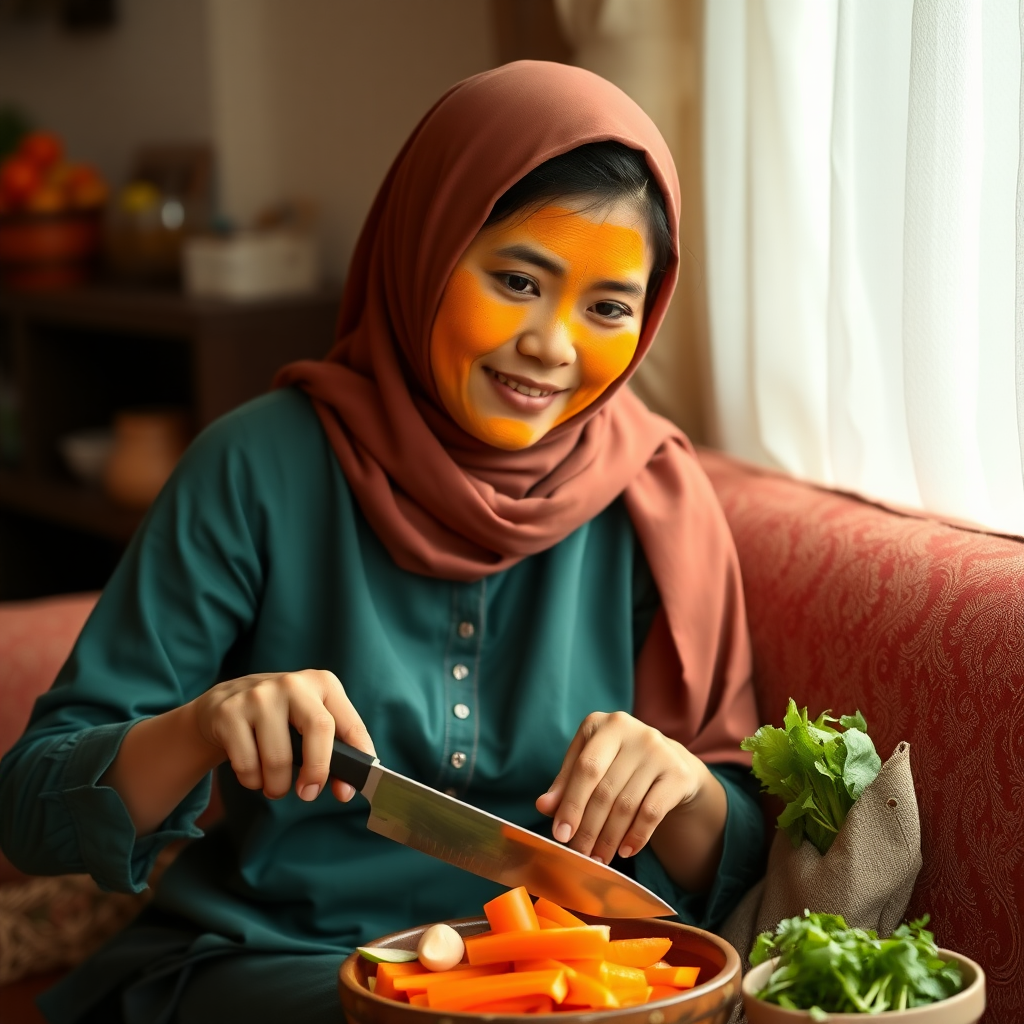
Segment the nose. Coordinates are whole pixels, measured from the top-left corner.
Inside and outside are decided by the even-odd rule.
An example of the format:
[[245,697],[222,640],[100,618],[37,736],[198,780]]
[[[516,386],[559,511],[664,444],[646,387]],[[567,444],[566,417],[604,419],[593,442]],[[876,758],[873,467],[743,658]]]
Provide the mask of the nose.
[[534,358],[547,367],[571,365],[576,361],[576,352],[570,320],[563,310],[554,310],[550,315],[530,324],[520,337],[516,347],[521,355]]

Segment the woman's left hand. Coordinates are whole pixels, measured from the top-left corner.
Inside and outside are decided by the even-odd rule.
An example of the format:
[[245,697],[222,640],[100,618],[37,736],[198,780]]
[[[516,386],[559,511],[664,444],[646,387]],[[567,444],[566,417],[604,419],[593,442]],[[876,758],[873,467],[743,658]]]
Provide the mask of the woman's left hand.
[[554,818],[553,833],[555,839],[586,855],[608,864],[617,851],[623,857],[632,856],[645,846],[665,817],[695,801],[712,776],[705,765],[682,745],[624,712],[605,713],[593,712],[583,721],[568,749],[561,768],[548,791],[535,801],[538,811]]

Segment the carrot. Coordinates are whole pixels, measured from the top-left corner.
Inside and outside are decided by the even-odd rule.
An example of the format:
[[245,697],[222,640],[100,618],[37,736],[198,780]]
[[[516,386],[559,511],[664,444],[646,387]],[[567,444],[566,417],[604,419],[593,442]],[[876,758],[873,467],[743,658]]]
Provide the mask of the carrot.
[[535,931],[539,930],[538,920],[532,903],[525,887],[520,886],[507,891],[484,905],[484,912],[493,932]]
[[568,991],[562,1006],[602,1009],[618,1008],[621,1004],[619,1000],[610,988],[586,974],[575,971],[567,975]]
[[425,1007],[428,1006],[428,999],[426,993],[416,993],[409,996],[409,1003],[412,1005]]
[[625,966],[612,962],[602,961],[603,976],[600,980],[618,994],[621,1002],[621,992],[626,991],[634,991],[646,988],[648,983],[643,971],[636,968]]
[[541,929],[545,929],[565,927],[566,926],[547,918],[537,914],[538,925]]
[[679,989],[673,986],[657,985],[651,986],[651,993],[647,1001],[652,1002],[668,998],[676,998],[679,994]]
[[552,957],[561,960],[605,959],[609,938],[609,926],[599,926],[508,932],[482,937],[470,936],[465,939],[467,961],[472,965]]
[[534,905],[536,915],[547,918],[562,927],[579,927],[584,926],[585,922],[560,906],[540,896]]
[[672,944],[671,938],[633,938],[629,939],[612,940],[609,944],[608,960],[621,965],[643,969],[655,964],[668,952]]
[[624,1007],[642,1004],[650,1001],[651,994],[653,991],[653,986],[645,986],[641,989],[632,990],[626,993],[619,993],[618,997],[620,1002],[620,1005]]
[[504,1014],[543,1014],[552,1012],[555,1004],[552,998],[547,995],[530,995],[498,1000],[472,1007],[473,1013]]
[[569,978],[575,975],[576,971],[566,965],[565,963],[552,958],[538,958],[530,960],[520,960],[513,963],[512,969],[517,972],[545,970],[565,970]]
[[648,984],[660,986],[671,986],[675,988],[691,988],[695,985],[701,968],[690,966],[679,967],[663,962],[659,962],[645,969],[644,974]]
[[398,977],[427,973],[426,968],[417,960],[403,963],[381,963],[377,965],[376,982],[373,993],[382,997],[401,1000],[403,996],[395,989],[395,981]]
[[531,995],[547,995],[559,1003],[564,999],[568,989],[565,970],[498,974],[461,980],[452,980],[430,987],[427,991],[429,1006],[434,1009],[461,1010],[500,1000]]
[[395,978],[393,984],[397,992],[404,992],[410,995],[424,992],[435,985],[446,981],[504,973],[510,969],[507,963],[478,966],[460,965],[448,971],[432,972],[428,971],[422,974],[413,974]]

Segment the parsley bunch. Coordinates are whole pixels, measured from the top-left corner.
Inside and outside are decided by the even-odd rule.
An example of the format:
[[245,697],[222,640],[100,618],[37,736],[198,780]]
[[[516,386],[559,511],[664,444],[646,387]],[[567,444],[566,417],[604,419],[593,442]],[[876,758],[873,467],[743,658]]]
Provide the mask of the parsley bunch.
[[[826,710],[813,721],[809,721],[806,707],[799,711],[790,697],[782,729],[767,725],[742,741],[741,748],[753,754],[752,770],[766,791],[786,801],[786,807],[778,818],[778,826],[787,832],[795,849],[807,837],[823,855],[827,852],[854,802],[879,773],[881,761],[867,732],[866,722],[860,712],[835,719]],[[828,724],[836,722],[843,727],[842,733]]]
[[773,935],[769,932],[760,933],[749,958],[753,966],[779,955],[779,961],[766,986],[758,993],[758,998],[791,1010],[809,1010],[812,1021],[826,1020],[826,1013],[878,1013],[888,1010],[901,1010],[933,1003],[955,994],[964,986],[958,964],[940,959],[933,935],[925,929],[929,917],[898,927],[889,939],[878,939],[876,932],[847,927],[842,916],[805,912],[803,916],[782,920]]

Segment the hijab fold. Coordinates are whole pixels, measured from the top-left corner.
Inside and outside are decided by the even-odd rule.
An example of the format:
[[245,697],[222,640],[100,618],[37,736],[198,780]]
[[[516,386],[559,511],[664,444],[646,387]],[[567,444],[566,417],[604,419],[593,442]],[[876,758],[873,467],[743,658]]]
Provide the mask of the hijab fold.
[[[678,266],[678,182],[668,148],[648,116],[616,86],[583,69],[547,62],[519,61],[468,79],[451,88],[423,118],[398,155],[379,190],[356,245],[339,315],[336,342],[325,360],[292,363],[277,374],[276,386],[297,386],[309,394],[361,510],[398,565],[414,573],[460,581],[477,581],[557,544],[622,495],[655,579],[663,605],[637,662],[634,713],[709,761],[745,761],[738,742],[758,726],[750,678],[751,662],[738,562],[724,516],[685,436],[670,422],[649,412],[624,384],[649,348],[674,289]],[[661,287],[646,311],[637,351],[627,371],[594,403],[526,449],[500,451],[464,432],[444,410],[430,372],[429,343],[433,321],[449,276],[499,196],[535,166],[581,145],[610,139],[642,152],[662,191],[673,235],[672,255]]]

